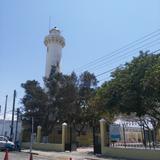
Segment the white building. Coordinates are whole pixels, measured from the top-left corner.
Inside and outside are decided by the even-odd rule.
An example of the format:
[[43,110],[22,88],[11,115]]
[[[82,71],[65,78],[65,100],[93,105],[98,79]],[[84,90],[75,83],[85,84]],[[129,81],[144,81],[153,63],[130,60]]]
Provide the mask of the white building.
[[55,27],[56,28],[54,28],[49,31],[49,35],[46,36],[44,40],[44,44],[46,45],[47,49],[46,60],[45,77],[48,78],[50,74],[51,70],[51,67],[54,66],[56,67],[58,73],[60,70],[60,64],[62,53],[62,49],[65,45],[65,41],[63,37],[62,35],[61,37],[61,33],[60,30]]
[[[11,120],[5,120],[4,131],[3,128],[3,124],[4,122],[1,118],[0,121],[0,135],[4,135],[5,136],[10,137],[11,125]],[[21,136],[22,126],[21,120],[19,123],[18,121],[17,134],[17,140],[20,140]],[[15,140],[16,130],[16,121],[14,121],[13,126],[13,142]]]

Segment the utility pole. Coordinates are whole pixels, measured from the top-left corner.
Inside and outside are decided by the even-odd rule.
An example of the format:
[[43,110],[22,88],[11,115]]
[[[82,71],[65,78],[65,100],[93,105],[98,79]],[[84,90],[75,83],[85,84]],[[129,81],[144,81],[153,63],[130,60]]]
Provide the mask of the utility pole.
[[13,102],[12,115],[11,127],[10,136],[11,142],[13,139],[13,131],[14,119],[15,105],[16,91],[15,89],[14,91],[13,98]]
[[19,118],[20,114],[20,111],[18,107],[17,109],[17,118],[16,125],[15,138],[15,144],[17,140],[18,125]]
[[6,95],[5,106],[4,113],[3,124],[2,129],[2,133],[0,134],[4,135],[5,127],[5,123],[6,113],[7,107],[8,95]]

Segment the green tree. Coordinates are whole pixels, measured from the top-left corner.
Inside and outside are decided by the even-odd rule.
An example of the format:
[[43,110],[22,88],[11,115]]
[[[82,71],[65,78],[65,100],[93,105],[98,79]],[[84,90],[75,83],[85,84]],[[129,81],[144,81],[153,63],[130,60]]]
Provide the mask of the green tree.
[[[144,86],[146,83],[147,75],[151,70],[157,63],[157,58],[158,60],[159,55],[156,55],[144,53],[141,52],[140,56],[136,58],[133,59],[130,63],[126,63],[124,67],[118,68],[112,73],[112,79],[108,82],[105,83],[102,87],[101,91],[104,101],[106,107],[107,105],[107,109],[110,109],[118,112],[120,111],[123,113],[136,113],[138,117],[145,115],[148,109],[148,111],[153,108],[151,106],[150,108],[145,105],[145,101],[147,97]],[[151,84],[149,81],[148,82]]]
[[60,105],[61,97],[59,97],[60,93],[60,89],[62,88],[62,84],[64,80],[64,78],[63,74],[56,71],[56,67],[54,66],[52,66],[51,72],[48,78],[44,78],[45,89],[45,93],[47,94],[48,99],[47,104],[45,109],[46,109],[45,113],[44,114],[44,120],[43,124],[45,125],[44,134],[46,136],[48,136],[52,131],[55,126],[59,120],[60,112]]
[[146,109],[147,114],[153,117],[159,121],[160,121],[160,58],[159,56],[158,60],[157,64],[156,64],[149,69],[145,74],[145,76],[143,80],[143,84],[144,98],[144,104]]
[[98,82],[95,76],[95,75],[87,71],[85,71],[79,76],[78,85],[78,89],[79,93],[78,98],[79,109],[78,113],[79,113],[75,118],[74,126],[75,126],[76,131],[80,134],[83,130],[85,127],[90,126],[93,124],[93,114],[96,114],[93,111],[93,103],[91,103],[91,100],[94,95],[95,97],[97,84]]
[[36,122],[35,125],[36,126],[40,124],[42,126],[43,136],[47,136],[51,133],[53,129],[58,123],[60,124],[66,122],[77,131],[80,135],[84,128],[93,125],[93,120],[99,120],[100,114],[102,111],[96,105],[97,98],[95,98],[97,86],[97,80],[94,74],[92,74],[87,71],[83,72],[78,78],[74,72],[69,75],[65,75],[56,71],[56,67],[52,66],[51,72],[48,78],[44,78],[45,89],[42,89],[37,81],[28,81],[21,86],[25,89],[25,95],[22,100],[24,107],[24,117],[31,120],[33,116]]
[[[23,105],[23,109],[22,107],[23,113],[23,124],[25,127],[25,129],[29,131],[31,128],[31,122],[32,116],[34,119],[35,128],[36,126],[44,124],[44,115],[46,108],[46,103],[48,99],[47,96],[44,91],[40,86],[40,85],[37,81],[33,80],[29,80],[25,82],[27,83],[22,83],[21,85],[23,89],[24,87],[25,93],[25,94],[23,98],[22,97],[21,102]],[[33,129],[36,130],[36,128]],[[42,127],[44,127],[43,125]]]
[[101,88],[99,92],[99,94],[101,98],[103,107],[108,111],[117,113],[130,114],[136,114],[136,116],[140,118],[145,117],[150,117],[150,120],[155,128],[159,123],[160,112],[160,106],[159,108],[160,101],[159,96],[160,90],[159,81],[160,73],[159,69],[160,65],[160,54],[151,54],[140,52],[140,55],[132,60],[130,63],[127,63],[122,67],[117,68],[112,74],[112,79],[109,81],[104,83]]

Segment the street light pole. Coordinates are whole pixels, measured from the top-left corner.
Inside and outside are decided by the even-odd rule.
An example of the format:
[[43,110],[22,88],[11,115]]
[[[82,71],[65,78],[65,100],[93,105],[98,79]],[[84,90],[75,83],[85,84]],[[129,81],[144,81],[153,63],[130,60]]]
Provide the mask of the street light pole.
[[18,125],[19,117],[19,115],[20,111],[18,107],[17,110],[17,118],[16,125],[15,138],[15,144],[17,140]]
[[30,145],[30,155],[32,153],[32,149],[33,141],[33,134],[34,130],[33,132],[34,128],[34,118],[32,116],[32,123],[31,132]]
[[2,135],[4,135],[5,128],[5,124],[6,114],[7,107],[8,95],[6,95],[5,106],[4,113],[3,124],[2,131]]

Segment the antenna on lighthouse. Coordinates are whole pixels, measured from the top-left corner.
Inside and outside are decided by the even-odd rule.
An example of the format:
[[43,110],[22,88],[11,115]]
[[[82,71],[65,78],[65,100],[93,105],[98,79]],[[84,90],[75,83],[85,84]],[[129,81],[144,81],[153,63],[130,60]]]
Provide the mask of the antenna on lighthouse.
[[49,26],[49,32],[51,28],[51,16],[49,16],[49,24],[48,28]]

